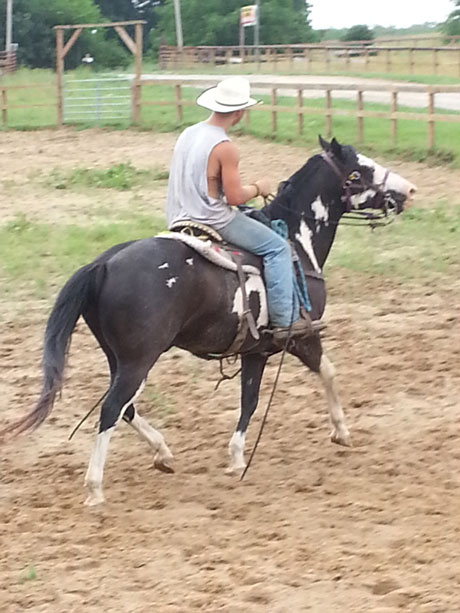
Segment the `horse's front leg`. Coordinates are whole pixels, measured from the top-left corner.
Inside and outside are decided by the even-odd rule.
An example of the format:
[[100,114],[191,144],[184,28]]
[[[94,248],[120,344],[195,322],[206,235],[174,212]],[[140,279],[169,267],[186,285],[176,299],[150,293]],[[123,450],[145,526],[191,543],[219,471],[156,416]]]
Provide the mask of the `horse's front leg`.
[[337,391],[335,383],[335,370],[334,366],[327,356],[323,353],[321,359],[319,374],[325,388],[332,427],[331,438],[332,442],[346,446],[350,446],[350,434],[345,422],[345,418],[343,410]]
[[343,409],[338,394],[335,383],[335,369],[332,363],[323,351],[319,336],[303,341],[295,342],[290,350],[291,353],[297,357],[314,372],[318,374],[322,381],[326,392],[329,413],[332,426],[331,438],[332,442],[346,446],[350,446],[350,436],[349,431],[346,425]]
[[267,361],[267,356],[259,354],[252,354],[250,355],[243,355],[241,359],[242,364],[241,377],[241,407],[240,417],[235,431],[229,443],[230,464],[226,471],[227,474],[240,473],[246,466],[244,455],[244,451],[246,432],[251,418],[257,406],[259,397],[260,386],[264,369]]

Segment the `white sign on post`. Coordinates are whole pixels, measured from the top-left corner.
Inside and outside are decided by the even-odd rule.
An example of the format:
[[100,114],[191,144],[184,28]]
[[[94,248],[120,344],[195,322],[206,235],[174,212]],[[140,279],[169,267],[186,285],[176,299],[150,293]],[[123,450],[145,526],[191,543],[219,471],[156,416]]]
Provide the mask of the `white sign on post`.
[[257,23],[257,5],[249,5],[241,8],[241,27],[255,26]]

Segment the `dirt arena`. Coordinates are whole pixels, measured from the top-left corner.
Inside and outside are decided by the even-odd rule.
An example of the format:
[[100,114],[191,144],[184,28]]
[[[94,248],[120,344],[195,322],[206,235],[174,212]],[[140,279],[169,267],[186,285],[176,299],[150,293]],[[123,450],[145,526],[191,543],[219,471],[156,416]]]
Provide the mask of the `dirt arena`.
[[[344,449],[330,443],[325,398],[319,381],[293,358],[288,359],[258,453],[245,482],[226,476],[227,444],[238,415],[238,385],[235,379],[214,392],[219,367],[174,349],[160,360],[138,405],[140,412],[162,431],[176,458],[175,475],[156,473],[148,447],[123,423],[112,439],[104,480],[106,503],[98,509],[84,507],[83,478],[96,432],[91,418],[70,443],[68,433],[107,386],[105,359],[81,323],[73,338],[65,391],[47,422],[34,435],[0,448],[0,613],[148,613],[227,612],[312,613],[458,613],[460,589],[459,432],[460,346],[458,332],[460,280],[405,284],[356,274],[331,272],[324,347],[337,368],[337,379],[354,446]],[[60,223],[92,223],[107,205],[118,211],[162,209],[165,182],[152,192],[142,187],[129,194],[107,190],[72,192],[52,191],[36,178],[53,168],[101,165],[130,160],[135,166],[167,168],[175,136],[128,132],[67,132],[3,133],[0,145],[0,215],[3,222],[22,212],[32,219]],[[31,408],[40,386],[41,337],[51,301],[28,296],[23,301],[0,295],[0,425]],[[262,171],[278,181],[300,166],[310,152],[244,138],[239,140],[246,176]],[[419,186],[418,206],[429,206],[441,200],[460,203],[458,171],[382,160]],[[262,400],[249,430],[247,449],[252,447],[279,359],[273,357],[264,379]]]

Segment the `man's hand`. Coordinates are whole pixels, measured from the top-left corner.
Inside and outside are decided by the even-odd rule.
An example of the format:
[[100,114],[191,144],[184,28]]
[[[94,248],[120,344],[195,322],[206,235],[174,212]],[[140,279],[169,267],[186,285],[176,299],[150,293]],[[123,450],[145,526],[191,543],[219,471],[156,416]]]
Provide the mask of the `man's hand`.
[[264,198],[268,196],[271,192],[271,185],[269,179],[264,177],[264,178],[258,180],[253,183],[258,187],[260,195],[264,197]]

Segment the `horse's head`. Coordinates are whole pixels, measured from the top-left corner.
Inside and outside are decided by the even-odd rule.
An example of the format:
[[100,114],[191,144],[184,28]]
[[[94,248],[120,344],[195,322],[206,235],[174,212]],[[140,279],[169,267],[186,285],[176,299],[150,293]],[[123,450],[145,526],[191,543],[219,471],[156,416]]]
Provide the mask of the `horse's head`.
[[345,213],[373,209],[385,214],[391,213],[400,214],[410,202],[416,193],[416,187],[398,174],[385,168],[373,160],[361,154],[356,153],[353,147],[340,145],[334,137],[330,143],[319,137],[320,143],[323,150],[322,156],[334,172],[337,178],[342,184],[342,194],[341,198],[344,205]]

